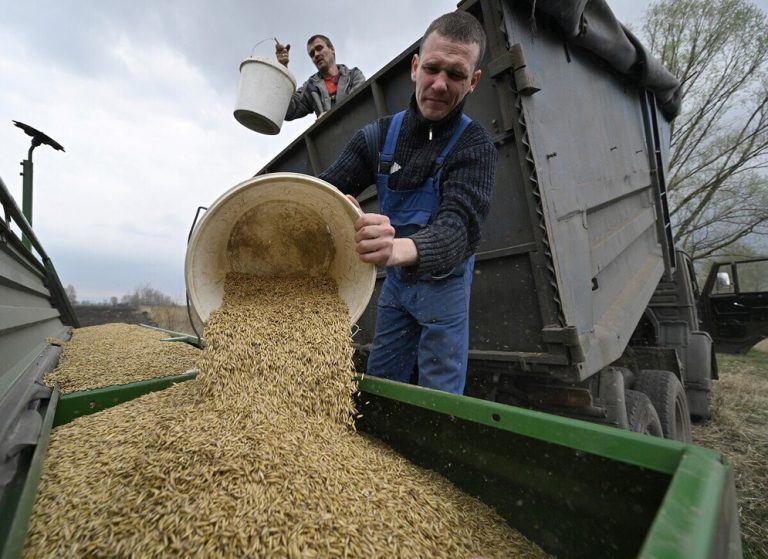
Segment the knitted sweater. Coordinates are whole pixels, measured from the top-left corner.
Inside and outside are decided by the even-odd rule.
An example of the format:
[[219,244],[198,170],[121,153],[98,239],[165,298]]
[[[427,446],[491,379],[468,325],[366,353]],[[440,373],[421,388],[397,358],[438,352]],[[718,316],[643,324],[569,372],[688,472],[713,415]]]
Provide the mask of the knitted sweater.
[[[444,162],[440,186],[441,201],[436,218],[427,226],[410,236],[417,248],[418,262],[407,271],[421,275],[425,273],[441,274],[452,269],[474,253],[481,239],[481,226],[488,214],[498,156],[497,151],[488,134],[479,123],[473,121],[464,132]],[[440,121],[430,121],[422,117],[413,95],[401,129],[394,160],[402,169],[390,174],[389,188],[393,190],[408,190],[422,184],[433,171],[433,163],[459,124],[464,101]],[[370,185],[375,183],[375,175],[378,164],[366,142],[364,133],[361,129],[352,138],[339,157],[320,177],[347,194],[358,195]],[[392,117],[388,116],[378,120],[379,137],[378,150],[383,148],[387,129]]]

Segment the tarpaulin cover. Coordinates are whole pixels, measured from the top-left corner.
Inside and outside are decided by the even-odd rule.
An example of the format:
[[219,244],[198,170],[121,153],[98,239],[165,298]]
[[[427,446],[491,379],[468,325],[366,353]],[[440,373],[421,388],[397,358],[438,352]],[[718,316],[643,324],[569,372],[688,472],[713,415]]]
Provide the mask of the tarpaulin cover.
[[681,105],[681,82],[649,53],[639,40],[625,27],[618,21],[605,0],[536,0],[532,4],[538,14],[545,14],[555,19],[559,24],[569,42],[592,52],[619,72],[630,77],[639,85],[652,91],[663,114],[671,120],[679,114]]

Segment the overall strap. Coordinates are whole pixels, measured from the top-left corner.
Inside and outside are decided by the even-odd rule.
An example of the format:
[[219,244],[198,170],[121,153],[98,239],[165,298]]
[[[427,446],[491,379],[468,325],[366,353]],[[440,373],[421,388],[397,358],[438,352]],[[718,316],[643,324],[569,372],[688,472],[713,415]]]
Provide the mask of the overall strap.
[[383,149],[379,156],[378,174],[388,174],[391,167],[394,162],[394,153],[396,148],[400,130],[406,111],[401,111],[393,116],[388,129]]

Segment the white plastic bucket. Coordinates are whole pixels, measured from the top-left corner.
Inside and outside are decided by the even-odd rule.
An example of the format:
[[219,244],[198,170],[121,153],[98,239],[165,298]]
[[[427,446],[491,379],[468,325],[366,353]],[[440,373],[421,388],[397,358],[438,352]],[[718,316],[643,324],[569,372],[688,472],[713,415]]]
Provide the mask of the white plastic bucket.
[[212,311],[221,306],[225,274],[230,271],[269,276],[307,275],[316,276],[327,273],[337,281],[340,296],[348,307],[352,324],[356,322],[366,308],[375,287],[376,266],[361,262],[355,249],[354,222],[361,213],[337,188],[315,177],[294,173],[274,173],[254,177],[235,186],[218,198],[203,215],[192,233],[187,250],[185,264],[185,279],[191,306],[200,321],[205,322]]
[[260,133],[273,135],[279,133],[282,124],[292,95],[296,89],[296,81],[293,75],[281,64],[265,58],[249,57],[240,64],[240,77],[237,101],[234,116],[240,123],[250,129]]

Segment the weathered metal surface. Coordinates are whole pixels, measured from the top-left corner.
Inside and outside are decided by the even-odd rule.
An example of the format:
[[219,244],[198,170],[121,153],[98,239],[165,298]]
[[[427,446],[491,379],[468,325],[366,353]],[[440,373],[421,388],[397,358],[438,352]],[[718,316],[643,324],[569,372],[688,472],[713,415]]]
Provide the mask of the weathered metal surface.
[[[47,343],[49,337],[67,338],[68,326],[76,324],[76,320],[49,259],[3,182],[0,179],[0,202],[5,220],[0,220],[0,503],[14,474],[23,465],[26,457],[38,443],[42,423],[35,412],[51,391],[40,384],[41,377],[56,366],[59,350]],[[19,229],[26,243],[18,236]]]

